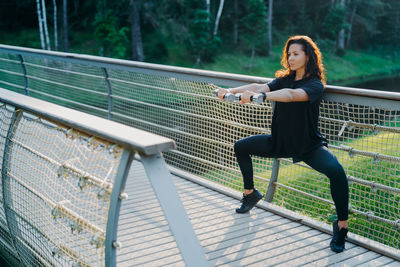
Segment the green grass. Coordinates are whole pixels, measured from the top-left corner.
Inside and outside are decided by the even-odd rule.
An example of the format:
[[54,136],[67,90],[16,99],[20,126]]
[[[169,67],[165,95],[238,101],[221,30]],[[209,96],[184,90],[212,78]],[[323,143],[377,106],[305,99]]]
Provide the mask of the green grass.
[[12,45],[17,46],[23,46],[35,48],[41,48],[40,39],[40,37],[38,31],[29,29],[25,29],[27,30],[22,30],[19,32],[1,32],[0,37],[0,44]]
[[[400,60],[393,62],[389,59],[384,58],[366,53],[354,51],[348,51],[343,57],[339,57],[333,54],[328,53],[324,55],[324,64],[327,71],[327,84],[344,84],[355,81],[368,79],[371,77],[379,78],[398,75],[400,68]],[[234,73],[266,77],[274,77],[275,71],[281,68],[280,61],[280,48],[276,47],[270,57],[255,57],[252,69],[248,68],[250,60],[248,55],[240,54],[221,54],[217,56],[215,62],[203,65],[204,69]]]
[[328,84],[329,83],[345,84],[346,82],[366,79],[373,78],[377,79],[392,76],[398,75],[400,68],[400,59],[398,59],[394,62],[389,58],[385,58],[367,53],[352,51],[348,51],[342,58],[334,55],[327,55],[324,61],[327,71]]
[[[327,78],[328,84],[333,84],[346,85],[354,82],[398,75],[400,68],[400,58],[394,59],[364,51],[354,51],[348,50],[346,54],[342,57],[338,57],[330,50],[323,51],[324,57],[324,63],[327,70]],[[273,46],[273,50],[270,57],[256,56],[253,63],[253,67],[249,68],[250,60],[250,55],[233,51],[228,51],[221,49],[212,63],[204,63],[198,68],[217,71],[265,77],[274,77],[274,73],[281,68],[280,63],[282,45]],[[147,58],[153,63],[158,63],[177,66],[190,67],[194,67],[195,57],[188,57],[188,52],[184,45],[175,43],[170,40],[165,40],[164,44],[169,55],[165,58],[150,56]],[[36,29],[28,29],[18,32],[2,32],[0,35],[0,43],[18,46],[23,46],[37,48],[41,48],[40,43],[39,34]],[[70,32],[70,42],[69,44],[70,52],[77,53],[95,55],[100,55],[100,48],[94,37],[93,33],[77,32]],[[154,48],[152,48],[150,53],[154,53]],[[60,40],[60,49],[63,46]],[[54,42],[52,45],[54,49]]]
[[[26,29],[19,32],[1,32],[0,37],[0,44],[4,44],[16,46],[20,46],[41,49],[40,37],[38,31],[35,29]],[[98,55],[100,50],[96,42],[93,38],[93,34],[89,33],[79,32],[70,33],[70,37],[69,44],[70,52],[77,53],[96,55]],[[59,50],[61,51],[63,46],[62,41],[62,37],[63,36],[59,35]],[[52,36],[50,40],[51,44],[52,50],[55,50],[54,38],[53,40]]]
[[[383,161],[374,163],[372,158],[361,156],[350,157],[348,152],[333,150],[346,171],[346,174],[368,181],[372,181],[399,189],[400,166],[397,162]],[[400,195],[380,190],[374,192],[370,187],[351,182],[350,187],[350,203],[352,208],[365,212],[372,211],[377,216],[394,221],[398,220],[400,208]],[[331,200],[328,179],[316,171],[281,162],[279,172],[278,182],[295,188],[319,197]],[[329,204],[299,194],[279,186],[274,197],[274,203],[286,208],[325,222],[331,222],[336,218],[335,211]],[[400,234],[398,230],[385,223],[374,221],[368,221],[365,217],[358,214],[351,214],[349,219],[353,232],[394,247],[400,248],[399,242]],[[386,132],[375,134],[371,131],[366,131],[364,137],[345,143],[358,150],[369,151],[382,154],[400,157],[400,151],[396,148],[400,147],[400,135]],[[240,173],[226,172],[219,170],[214,170],[204,174],[205,178],[219,182],[222,176],[229,177],[230,181],[224,184],[238,190],[242,189],[242,178]],[[254,165],[256,169],[264,168],[264,170],[254,174],[264,178],[269,179],[271,175],[271,168],[267,166],[265,161],[260,164],[260,160],[256,158]],[[265,192],[268,184],[262,181],[255,180],[257,188]],[[390,142],[390,146],[393,150],[375,145],[384,141]]]

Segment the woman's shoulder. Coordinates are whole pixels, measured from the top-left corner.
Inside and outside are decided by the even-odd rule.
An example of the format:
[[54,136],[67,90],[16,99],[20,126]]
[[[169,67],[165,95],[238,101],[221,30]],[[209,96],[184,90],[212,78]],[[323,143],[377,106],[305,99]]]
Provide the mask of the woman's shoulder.
[[307,84],[324,88],[324,85],[322,81],[317,77],[310,77],[304,81]]
[[268,84],[270,91],[273,91],[281,89],[289,86],[291,82],[290,83],[290,78],[287,76],[283,76],[285,77],[276,77],[271,81]]
[[281,84],[284,83],[289,83],[293,82],[294,78],[293,75],[286,75],[288,76],[275,77],[274,81],[276,81],[276,82]]

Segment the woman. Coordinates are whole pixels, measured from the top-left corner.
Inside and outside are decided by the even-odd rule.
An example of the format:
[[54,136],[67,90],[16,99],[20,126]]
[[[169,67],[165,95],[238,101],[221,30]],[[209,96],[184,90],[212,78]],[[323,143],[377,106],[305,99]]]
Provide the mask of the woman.
[[265,99],[276,102],[271,127],[271,134],[251,136],[238,141],[234,144],[234,150],[244,181],[244,191],[241,208],[236,209],[236,213],[245,213],[252,209],[263,196],[260,192],[255,189],[253,183],[253,170],[251,158],[252,155],[271,158],[292,157],[294,162],[303,161],[316,170],[326,175],[330,180],[331,194],[335,204],[338,218],[333,224],[333,237],[330,244],[331,249],[336,252],[343,252],[345,240],[348,230],[348,208],[349,194],[347,178],[343,168],[333,154],[327,149],[327,141],[320,133],[318,129],[319,105],[323,95],[325,80],[324,68],[322,62],[322,56],[319,49],[312,39],[306,36],[293,36],[288,39],[284,48],[281,63],[284,68],[276,72],[276,79],[267,84],[250,84],[227,90],[223,89],[218,90],[218,95],[222,100],[226,93],[241,93],[241,104],[250,102],[250,96],[262,93]]

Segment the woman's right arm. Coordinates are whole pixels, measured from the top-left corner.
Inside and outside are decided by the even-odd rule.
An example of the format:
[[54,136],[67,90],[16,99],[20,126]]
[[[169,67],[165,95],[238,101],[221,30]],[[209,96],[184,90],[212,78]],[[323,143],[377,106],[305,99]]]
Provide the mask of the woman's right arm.
[[257,94],[263,92],[270,92],[269,86],[267,84],[263,84],[251,83],[253,84],[249,84],[234,88],[226,89],[220,88],[222,89],[218,90],[218,97],[222,99],[228,92],[233,94],[242,93],[249,91]]

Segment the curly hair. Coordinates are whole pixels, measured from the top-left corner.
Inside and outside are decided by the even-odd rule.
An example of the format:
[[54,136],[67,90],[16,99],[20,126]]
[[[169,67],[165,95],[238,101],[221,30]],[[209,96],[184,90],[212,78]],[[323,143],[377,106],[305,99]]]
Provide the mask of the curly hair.
[[279,78],[295,75],[295,71],[290,70],[288,62],[288,52],[290,45],[295,44],[301,44],[304,52],[309,58],[305,68],[305,73],[304,77],[317,77],[324,84],[326,84],[326,77],[325,73],[326,71],[324,66],[322,63],[322,54],[317,46],[311,38],[307,36],[297,35],[289,38],[287,41],[283,50],[283,56],[282,54],[281,64],[284,68],[280,70],[276,71],[275,76]]

